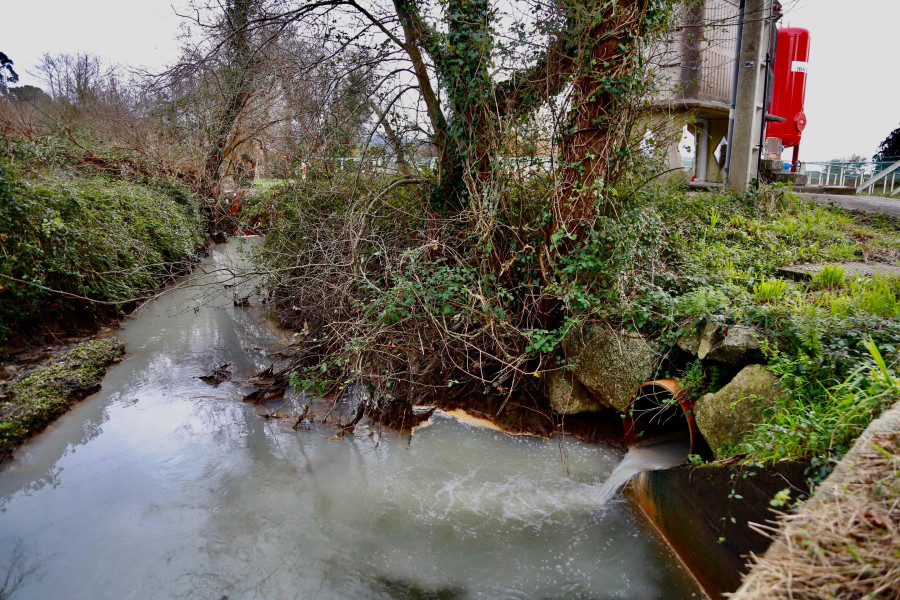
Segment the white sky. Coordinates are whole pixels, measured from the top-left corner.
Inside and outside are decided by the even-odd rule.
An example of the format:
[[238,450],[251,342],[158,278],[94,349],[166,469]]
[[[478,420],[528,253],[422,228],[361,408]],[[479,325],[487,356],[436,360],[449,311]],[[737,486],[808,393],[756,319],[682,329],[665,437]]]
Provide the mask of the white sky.
[[83,52],[98,55],[109,63],[132,67],[145,66],[158,71],[177,58],[179,45],[178,38],[181,20],[175,13],[173,5],[183,12],[186,0],[0,0],[0,50],[8,55],[20,77],[19,85],[41,85],[40,80],[32,74],[44,53],[54,54]]
[[[786,12],[783,24],[810,29],[811,37],[808,84],[805,109],[809,122],[801,146],[801,161],[821,161],[848,156],[856,152],[870,158],[877,150],[878,144],[894,129],[900,126],[900,67],[896,62],[900,52],[900,0],[783,0]],[[130,66],[143,66],[158,70],[177,57],[180,20],[172,6],[183,7],[187,0],[0,0],[0,49],[12,59],[21,77],[20,84],[41,85],[30,73],[44,53],[85,52],[96,54],[110,62]]]
[[900,63],[900,0],[781,0],[785,7],[784,25],[810,29],[811,40],[805,109],[808,121],[799,150],[801,161],[821,161],[845,157],[857,153],[870,158],[890,132],[900,126]]

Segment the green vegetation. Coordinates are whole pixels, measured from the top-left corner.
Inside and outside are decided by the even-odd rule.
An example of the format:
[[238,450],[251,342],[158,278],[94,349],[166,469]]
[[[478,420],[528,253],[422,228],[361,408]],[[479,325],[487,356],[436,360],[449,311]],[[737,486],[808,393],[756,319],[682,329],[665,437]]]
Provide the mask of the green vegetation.
[[[765,423],[730,451],[749,453],[749,460],[814,457],[823,464],[842,453],[864,425],[895,397],[896,387],[885,385],[872,348],[879,350],[890,374],[900,340],[897,320],[900,281],[888,277],[847,278],[835,261],[863,259],[894,262],[900,254],[900,226],[890,219],[856,215],[801,201],[777,187],[737,196],[726,193],[689,193],[669,186],[632,188],[626,183],[608,192],[624,200],[616,217],[598,217],[581,237],[558,230],[544,249],[541,238],[549,218],[550,179],[540,175],[523,181],[508,180],[488,230],[476,215],[428,220],[423,186],[396,186],[383,193],[385,182],[333,173],[311,173],[308,182],[297,181],[278,189],[250,212],[251,221],[264,212],[272,220],[263,260],[271,269],[279,314],[304,334],[306,355],[298,365],[298,377],[326,389],[340,389],[349,383],[370,385],[376,407],[389,410],[427,396],[496,396],[520,402],[542,395],[543,372],[562,359],[559,343],[568,332],[599,319],[645,333],[663,354],[677,338],[703,322],[750,325],[765,334],[764,354],[772,371],[782,378],[783,397],[765,414]],[[695,399],[728,383],[719,369],[694,362],[666,374],[679,378]],[[779,279],[777,267],[807,261],[832,263],[819,276],[805,283]]]
[[0,459],[10,455],[17,446],[30,436],[40,431],[55,419],[66,412],[73,403],[98,390],[107,365],[119,359],[124,353],[124,344],[116,338],[103,338],[84,342],[62,356],[40,366],[10,389],[11,396],[0,403]]
[[[807,261],[824,262],[867,259],[893,263],[900,253],[900,224],[888,218],[857,215],[804,202],[776,188],[745,196],[662,194],[656,204],[669,216],[672,224],[666,262],[680,281],[680,291],[668,302],[647,308],[658,317],[665,340],[702,320],[749,324],[767,333],[763,349],[771,371],[781,378],[782,393],[777,404],[765,410],[765,422],[732,449],[732,453],[748,453],[748,460],[768,462],[784,458],[809,459],[824,467],[834,457],[842,455],[869,421],[900,397],[895,376],[900,327],[897,322],[900,280],[886,276],[847,279],[841,266],[829,263],[809,282],[793,282],[777,279],[777,266]],[[721,215],[721,226],[713,231],[706,216],[713,206]],[[696,381],[699,375],[689,372],[689,380]]]
[[753,285],[753,291],[757,300],[762,303],[772,303],[778,300],[784,293],[786,286],[786,282],[773,278],[771,279],[763,278]]
[[0,340],[34,327],[37,319],[81,317],[103,304],[118,307],[160,287],[166,279],[187,269],[205,238],[193,199],[181,186],[163,181],[108,174],[93,170],[53,145],[21,142],[0,146]]
[[[815,373],[809,364],[802,364],[803,356],[788,356],[779,351],[774,351],[769,367],[781,377],[788,392],[779,399],[779,403],[770,411],[769,419],[748,436],[740,450],[751,451],[755,460],[770,462],[784,458],[811,457],[815,466],[824,466],[823,458],[844,454],[871,420],[900,398],[900,382],[889,367],[872,339],[863,342],[874,365],[860,359],[861,365],[842,382],[828,387],[821,387],[822,382],[813,378]],[[802,386],[820,384],[818,389],[803,391]],[[805,374],[812,370],[813,377]]]
[[839,265],[836,264],[832,265],[824,265],[818,273],[814,277],[815,282],[822,288],[830,289],[839,288],[843,286],[845,275],[845,268]]

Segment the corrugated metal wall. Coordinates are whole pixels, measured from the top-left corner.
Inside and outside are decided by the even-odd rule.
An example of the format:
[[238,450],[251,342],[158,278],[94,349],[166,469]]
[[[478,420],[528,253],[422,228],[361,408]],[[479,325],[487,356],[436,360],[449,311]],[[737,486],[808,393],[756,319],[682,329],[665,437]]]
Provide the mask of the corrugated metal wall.
[[659,97],[660,101],[695,100],[730,105],[730,99],[737,29],[738,9],[738,0],[708,0],[681,8],[676,24],[659,50],[654,60],[660,67],[662,74]]

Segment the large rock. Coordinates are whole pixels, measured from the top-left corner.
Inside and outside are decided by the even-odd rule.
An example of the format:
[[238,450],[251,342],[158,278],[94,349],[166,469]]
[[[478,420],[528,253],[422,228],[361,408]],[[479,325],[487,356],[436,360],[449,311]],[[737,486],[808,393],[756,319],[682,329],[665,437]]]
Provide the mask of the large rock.
[[560,414],[573,414],[587,412],[593,412],[601,410],[607,406],[598,402],[580,382],[576,380],[570,371],[556,370],[548,373],[548,391],[551,404],[554,411]]
[[727,454],[722,451],[722,446],[727,442],[738,442],[744,434],[757,426],[761,421],[761,412],[765,407],[772,406],[780,392],[778,379],[761,365],[753,364],[745,367],[724,387],[716,393],[705,394],[693,407],[697,426],[718,459],[727,458]]
[[718,332],[719,328],[718,324],[711,322],[704,325],[702,328],[698,327],[689,333],[677,339],[677,344],[681,349],[702,359],[708,354],[715,345],[721,341],[721,337]]
[[572,333],[563,340],[563,347],[567,360],[576,365],[573,375],[595,398],[599,408],[612,407],[620,411],[625,410],[631,397],[638,386],[652,376],[657,355],[642,336],[611,328],[603,323],[590,325],[583,330]]
[[736,325],[728,328],[727,332],[722,340],[712,346],[703,358],[729,364],[738,365],[759,362],[762,358],[762,353],[760,349],[759,332],[752,327]]
[[702,360],[711,360],[724,363],[737,365],[755,363],[759,362],[763,358],[760,348],[760,332],[754,328],[742,325],[736,325],[726,328],[724,335],[721,327],[716,322],[710,322],[678,338],[676,343],[683,351],[696,356]]

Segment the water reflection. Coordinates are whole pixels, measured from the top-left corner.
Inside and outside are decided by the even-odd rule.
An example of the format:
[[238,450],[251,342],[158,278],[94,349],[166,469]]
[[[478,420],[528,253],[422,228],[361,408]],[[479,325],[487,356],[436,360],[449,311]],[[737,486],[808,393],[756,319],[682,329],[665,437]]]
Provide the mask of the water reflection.
[[[294,431],[258,417],[254,408],[240,401],[246,390],[240,381],[271,363],[264,351],[279,340],[252,309],[235,308],[221,278],[205,288],[184,288],[151,304],[121,332],[132,358],[111,369],[102,390],[32,443],[0,475],[0,565],[20,540],[28,542],[45,575],[26,580],[15,598],[435,598],[688,598],[698,594],[683,570],[625,503],[612,503],[603,511],[596,508],[596,487],[620,458],[605,448],[568,442],[569,476],[562,473],[557,442],[531,438],[515,438],[441,417],[410,439],[390,432],[378,435],[362,426],[356,436],[333,441],[318,431]],[[211,367],[228,362],[233,364],[233,378],[213,388],[197,379]],[[208,270],[236,262],[231,249],[215,248]]]

